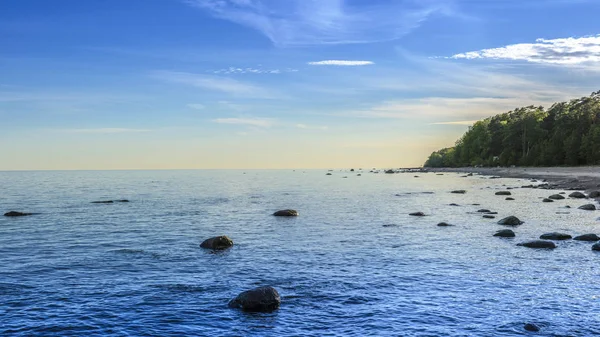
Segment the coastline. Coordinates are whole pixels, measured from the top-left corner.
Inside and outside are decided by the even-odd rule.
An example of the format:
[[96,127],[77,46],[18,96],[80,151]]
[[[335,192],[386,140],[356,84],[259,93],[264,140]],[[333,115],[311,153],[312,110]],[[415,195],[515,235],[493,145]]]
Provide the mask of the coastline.
[[428,171],[441,173],[445,172],[468,173],[491,176],[496,176],[510,178],[520,178],[541,180],[545,180],[548,184],[549,189],[579,190],[588,191],[593,191],[600,190],[600,166],[583,166],[581,167],[505,167],[487,168],[483,167],[479,168],[474,167],[452,168],[423,168]]

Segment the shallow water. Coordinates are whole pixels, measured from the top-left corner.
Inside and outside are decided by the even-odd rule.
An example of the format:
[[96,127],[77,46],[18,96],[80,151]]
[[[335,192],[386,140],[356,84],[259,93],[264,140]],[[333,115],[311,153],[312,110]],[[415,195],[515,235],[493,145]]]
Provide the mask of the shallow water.
[[[554,251],[519,248],[515,244],[553,230],[573,234],[600,233],[599,213],[575,209],[586,201],[567,200],[546,204],[539,199],[555,192],[526,189],[512,190],[514,202],[493,194],[500,189],[530,184],[526,181],[428,174],[385,175],[354,172],[292,171],[125,171],[49,172],[0,172],[0,211],[16,210],[41,213],[21,218],[0,217],[0,336],[180,336],[184,335],[387,336],[527,336],[522,323],[533,322],[542,327],[541,336],[589,336],[600,333],[600,290],[598,265],[600,254],[591,251],[591,244],[573,241],[560,242]],[[241,291],[261,285],[275,286],[283,297],[280,310],[267,314],[249,314],[227,308],[227,302]],[[516,239],[499,239],[491,235],[502,227],[494,222],[507,215],[515,215],[527,222],[516,229]],[[231,250],[215,254],[198,248],[203,239],[225,233],[236,242]],[[269,214],[285,207],[299,210],[298,218],[275,218]],[[499,212],[497,220],[485,220],[476,211],[482,207]],[[130,203],[94,204],[90,201],[128,198]],[[407,214],[421,210],[430,216],[416,218]],[[454,189],[468,189],[465,195],[449,194]],[[454,227],[436,227],[440,221],[450,222]]]

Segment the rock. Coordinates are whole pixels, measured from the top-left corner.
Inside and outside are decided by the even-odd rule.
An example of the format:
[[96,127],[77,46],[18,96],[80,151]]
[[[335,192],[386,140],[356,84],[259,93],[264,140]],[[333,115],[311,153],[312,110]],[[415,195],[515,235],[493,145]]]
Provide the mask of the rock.
[[600,243],[596,243],[592,246],[592,250],[595,251],[600,251]]
[[414,178],[419,178],[421,176],[414,176]]
[[408,214],[411,216],[417,216],[421,217],[426,215],[422,212],[415,212],[413,213]]
[[200,247],[203,248],[215,250],[223,250],[229,248],[233,246],[233,241],[229,238],[226,236],[218,236],[216,237],[210,238],[204,241],[200,244]]
[[549,199],[556,200],[561,200],[565,199],[565,197],[559,194],[554,194],[556,195],[552,195],[548,197]]
[[393,174],[396,172],[394,170],[388,169],[390,170],[386,170],[385,173],[388,174]]
[[116,200],[116,202],[120,202],[125,203],[130,202],[130,201],[126,199],[122,199],[120,200]]
[[3,215],[9,217],[13,217],[26,216],[33,215],[33,213],[29,213],[14,211],[10,211],[8,212]]
[[328,173],[325,175],[330,176],[332,175],[332,173]]
[[471,205],[475,206],[479,206],[482,204],[477,203],[475,203]]
[[497,212],[490,212],[492,211],[485,213],[488,215],[496,215],[499,213]]
[[589,193],[589,197],[592,198],[600,198],[600,191],[593,191]]
[[498,237],[504,237],[506,238],[511,237],[515,237],[516,235],[513,230],[508,229],[504,229],[506,230],[500,230],[496,232],[493,236]]
[[538,240],[532,240],[534,241],[530,241],[517,244],[519,246],[527,247],[527,248],[548,249],[552,249],[556,248],[556,246],[552,241]]
[[451,203],[451,204],[448,205],[451,206],[456,206],[454,207],[461,206],[455,203]]
[[473,173],[466,174],[468,175],[466,176],[470,177],[474,175]]
[[498,224],[508,226],[517,226],[523,224],[524,222],[514,216],[510,216],[508,217],[507,217],[498,221]]
[[584,241],[591,242],[600,241],[600,236],[599,236],[595,234],[585,234],[583,235],[577,236],[572,239],[575,240],[580,241]]
[[287,209],[285,210],[280,210],[274,213],[273,212],[273,216],[286,217],[298,216],[298,212],[295,210]]
[[548,198],[544,198],[543,201],[543,202],[548,203],[554,202],[554,200]]
[[456,194],[465,194],[466,192],[466,190],[454,190],[456,191],[452,191],[451,193]]
[[362,176],[362,174],[357,174],[357,176]]
[[498,191],[500,192],[496,192],[495,195],[500,196],[508,196],[512,195],[511,192],[507,191]]
[[281,301],[280,296],[276,289],[269,286],[257,288],[243,292],[234,299],[230,301],[228,305],[229,307],[251,312],[270,312],[276,310],[280,307]]
[[487,213],[491,212],[490,210],[486,209],[481,209],[476,212],[483,213]]
[[564,233],[552,232],[554,233],[547,233],[540,236],[540,239],[549,240],[565,240],[572,239],[572,236]]
[[445,222],[440,222],[442,223],[438,223],[437,226],[440,227],[447,227],[454,226]]
[[495,219],[495,216],[491,215],[483,215],[483,218],[490,219]]
[[593,204],[588,204],[586,205],[585,205],[578,207],[578,209],[591,211],[595,211],[596,210],[596,206]]
[[514,201],[515,199],[511,197],[508,197],[504,200],[510,201]]
[[114,201],[112,200],[107,200],[103,201],[94,201],[90,203],[97,204],[105,204],[114,203]]
[[398,225],[394,224],[386,224],[382,225],[382,227],[387,228],[394,227],[398,227]]
[[355,169],[351,169],[350,172],[355,172]]
[[568,205],[564,207],[570,209],[572,207]]
[[524,329],[527,331],[534,332],[539,332],[540,330],[540,328],[536,325],[532,323],[528,323],[524,325]]
[[570,198],[582,199],[587,198],[586,195],[580,192],[574,192],[569,195]]

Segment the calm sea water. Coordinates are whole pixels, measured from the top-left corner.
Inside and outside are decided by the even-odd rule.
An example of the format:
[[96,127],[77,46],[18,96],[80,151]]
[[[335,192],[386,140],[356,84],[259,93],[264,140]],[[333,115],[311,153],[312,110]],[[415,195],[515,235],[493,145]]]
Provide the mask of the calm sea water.
[[[157,171],[0,172],[0,212],[16,210],[41,213],[34,216],[18,218],[0,217],[0,336],[466,336],[527,336],[522,323],[533,322],[542,327],[540,336],[589,336],[600,333],[600,254],[591,251],[591,244],[573,241],[561,242],[553,252],[516,247],[516,243],[553,230],[574,234],[600,233],[599,213],[564,209],[564,205],[579,206],[586,201],[568,200],[547,204],[539,201],[552,191],[513,189],[514,202],[494,195],[496,190],[525,184],[519,180],[427,174],[364,174],[359,178],[356,173],[290,170],[281,171]],[[227,302],[242,291],[261,285],[276,286],[282,297],[281,309],[270,314],[249,314],[227,308]],[[498,217],[515,215],[527,222],[516,230],[516,240],[491,237],[501,226],[474,213],[482,207],[499,212]],[[232,249],[216,254],[199,248],[199,243],[208,237],[226,234],[236,242]],[[269,214],[285,207],[299,210],[298,218],[275,218]],[[126,198],[130,203],[94,204],[90,201]],[[416,219],[407,214],[420,210],[431,216]],[[466,196],[447,193],[452,189],[467,189]],[[437,228],[439,221],[451,222],[455,227]]]

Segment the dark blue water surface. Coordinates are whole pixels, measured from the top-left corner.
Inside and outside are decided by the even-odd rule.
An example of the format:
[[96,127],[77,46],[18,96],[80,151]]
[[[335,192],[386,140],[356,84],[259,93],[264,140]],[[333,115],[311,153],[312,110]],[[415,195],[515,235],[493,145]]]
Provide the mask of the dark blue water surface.
[[[0,336],[459,336],[504,336],[527,335],[522,325],[529,321],[541,326],[540,336],[591,336],[600,333],[600,254],[592,252],[590,242],[562,241],[554,251],[519,248],[515,244],[550,231],[563,231],[571,234],[600,233],[599,213],[576,210],[584,201],[570,199],[549,204],[539,201],[553,192],[527,189],[512,190],[515,202],[493,195],[496,190],[525,184],[519,180],[427,174],[364,174],[359,178],[355,172],[287,171],[116,171],[46,172],[0,172],[0,212],[15,210],[41,213],[21,218],[0,217]],[[250,314],[227,308],[227,302],[240,292],[261,285],[273,285],[282,295],[281,310],[266,314]],[[499,239],[491,235],[502,227],[476,213],[479,208],[490,208],[501,216],[516,215],[527,222],[516,230],[516,239]],[[229,251],[214,253],[199,248],[199,243],[208,237],[225,234],[236,243]],[[269,214],[285,207],[299,210],[298,218],[276,218]],[[91,200],[130,199],[131,203],[93,204]],[[407,214],[421,210],[431,216],[416,218]],[[447,193],[458,188],[469,190],[465,196]],[[451,222],[455,227],[436,227],[439,221]]]

